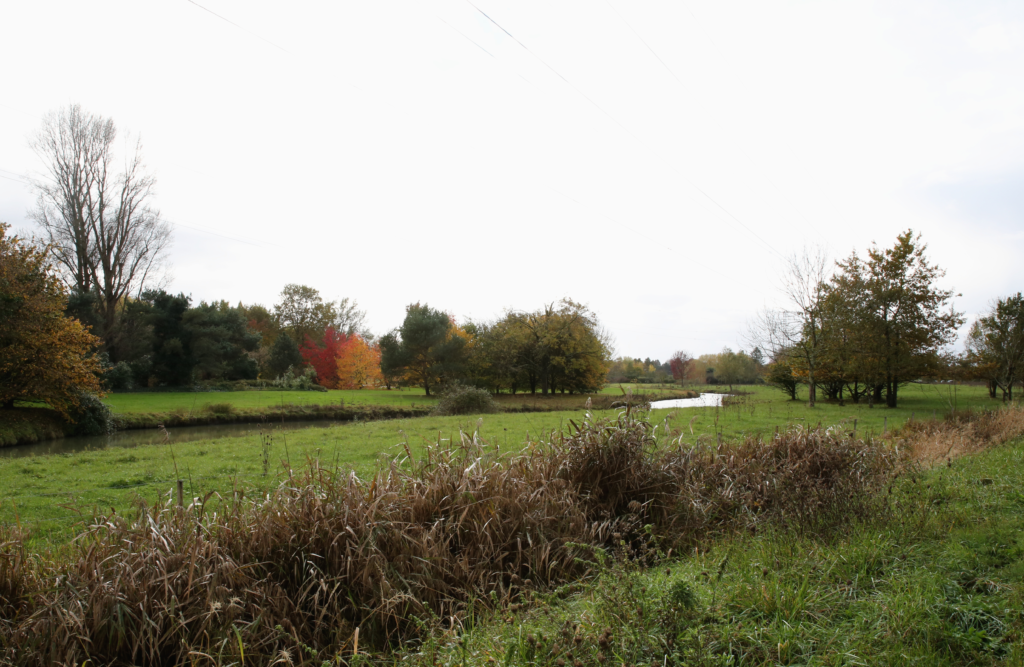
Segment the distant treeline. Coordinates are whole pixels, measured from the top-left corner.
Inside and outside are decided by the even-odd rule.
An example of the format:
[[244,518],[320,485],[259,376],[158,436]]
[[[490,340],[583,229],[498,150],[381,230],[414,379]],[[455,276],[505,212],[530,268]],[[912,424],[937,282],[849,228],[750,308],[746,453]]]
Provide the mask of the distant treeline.
[[289,283],[273,306],[201,302],[195,305],[189,296],[154,289],[124,300],[110,326],[99,313],[98,300],[90,293],[73,292],[68,298],[66,313],[87,325],[99,337],[103,384],[111,391],[166,387],[180,388],[200,385],[273,383],[295,389],[421,386],[429,393],[452,383],[475,385],[494,392],[577,393],[599,390],[608,376],[610,348],[595,315],[587,307],[566,299],[533,312],[509,311],[495,321],[458,323],[451,314],[418,303],[409,305],[403,324],[378,339],[365,327],[365,313],[347,299],[326,302],[315,288]]

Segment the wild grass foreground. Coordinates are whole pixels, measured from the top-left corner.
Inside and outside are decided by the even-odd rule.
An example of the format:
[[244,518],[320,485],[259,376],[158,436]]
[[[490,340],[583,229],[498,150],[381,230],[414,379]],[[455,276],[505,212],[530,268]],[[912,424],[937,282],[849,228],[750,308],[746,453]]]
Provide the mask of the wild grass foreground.
[[[398,461],[367,480],[314,462],[272,494],[255,499],[234,498],[217,513],[204,511],[205,497],[186,507],[148,507],[129,518],[114,515],[98,522],[57,558],[32,557],[18,528],[7,528],[0,554],[0,632],[7,661],[13,664],[183,664],[351,663],[375,655],[386,660],[394,649],[438,648],[436,637],[462,635],[478,613],[500,615],[561,585],[603,573],[603,553],[632,552],[631,563],[653,562],[664,549],[701,553],[716,539],[790,531],[798,535],[824,535],[858,522],[906,520],[915,503],[885,494],[898,474],[914,470],[912,433],[899,449],[881,442],[854,439],[837,430],[794,429],[769,438],[713,447],[656,447],[655,427],[628,410],[615,420],[587,419],[562,434],[508,454],[485,448],[473,434],[445,447],[432,448],[406,468]],[[594,665],[608,660],[633,616],[649,614],[641,604],[619,610],[624,624],[590,637],[571,629],[566,640],[581,645],[572,660]],[[1021,433],[1022,416],[1005,411],[951,426],[970,438],[996,441]],[[564,664],[566,650],[541,637],[508,648],[506,663]],[[685,626],[692,622],[693,582],[673,586],[669,611]],[[668,661],[669,651],[645,646],[639,654]],[[703,578],[721,580],[727,569],[727,558]]]

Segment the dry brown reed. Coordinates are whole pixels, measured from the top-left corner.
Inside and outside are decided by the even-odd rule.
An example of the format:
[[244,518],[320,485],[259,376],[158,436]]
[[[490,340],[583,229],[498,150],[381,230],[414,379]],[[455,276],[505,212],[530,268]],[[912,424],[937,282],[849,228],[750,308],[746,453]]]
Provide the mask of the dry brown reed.
[[456,444],[439,444],[414,461],[411,451],[368,480],[314,461],[269,497],[225,503],[218,513],[206,512],[201,498],[185,509],[169,506],[141,509],[136,517],[108,516],[78,538],[69,558],[27,568],[19,535],[8,534],[0,550],[0,595],[4,601],[2,639],[6,661],[16,664],[122,664],[173,665],[193,662],[265,664],[286,654],[295,665],[350,658],[357,627],[361,645],[379,649],[409,641],[440,623],[454,624],[472,605],[501,605],[531,589],[549,587],[584,575],[591,549],[658,538],[664,545],[684,546],[724,530],[753,527],[769,519],[807,527],[867,511],[872,496],[898,463],[891,450],[825,430],[798,430],[732,445],[658,447],[650,424],[627,408],[615,421],[588,418],[544,442],[530,442],[519,452],[504,454],[466,433]]
[[952,414],[941,420],[910,420],[893,436],[896,444],[909,450],[913,458],[926,467],[981,450],[991,446],[1001,444],[1024,435],[1024,407],[1012,406],[998,409],[977,412],[971,411],[962,411]]

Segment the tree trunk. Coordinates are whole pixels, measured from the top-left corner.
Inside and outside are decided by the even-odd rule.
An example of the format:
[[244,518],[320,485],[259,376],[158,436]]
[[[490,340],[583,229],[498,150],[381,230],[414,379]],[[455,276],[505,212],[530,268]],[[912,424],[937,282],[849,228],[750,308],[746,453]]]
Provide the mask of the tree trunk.
[[4,401],[1,405],[0,403],[0,408],[7,409],[13,409],[14,407],[14,400],[13,398],[6,401]]
[[809,407],[814,407],[816,400],[816,387],[814,377],[814,372],[813,365],[811,365],[808,373],[809,395],[809,402],[808,400]]
[[886,389],[886,406],[889,408],[895,408],[897,404],[897,400],[898,382],[891,380],[887,382]]

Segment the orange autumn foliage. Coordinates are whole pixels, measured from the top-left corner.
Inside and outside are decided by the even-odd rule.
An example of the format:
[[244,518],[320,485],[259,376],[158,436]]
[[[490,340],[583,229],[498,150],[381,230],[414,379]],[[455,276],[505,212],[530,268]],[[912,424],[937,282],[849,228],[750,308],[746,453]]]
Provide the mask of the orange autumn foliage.
[[8,235],[9,225],[0,224],[0,408],[11,408],[15,400],[42,401],[66,417],[78,405],[82,393],[101,393],[97,374],[102,369],[93,351],[100,340],[93,335],[77,320],[64,315],[66,296],[58,279],[48,267],[47,250],[39,250],[18,237]]
[[339,383],[339,388],[346,389],[359,389],[367,386],[378,387],[384,382],[380,369],[380,348],[377,344],[370,345],[361,337],[357,335],[352,335],[341,349],[337,359],[337,364]]

